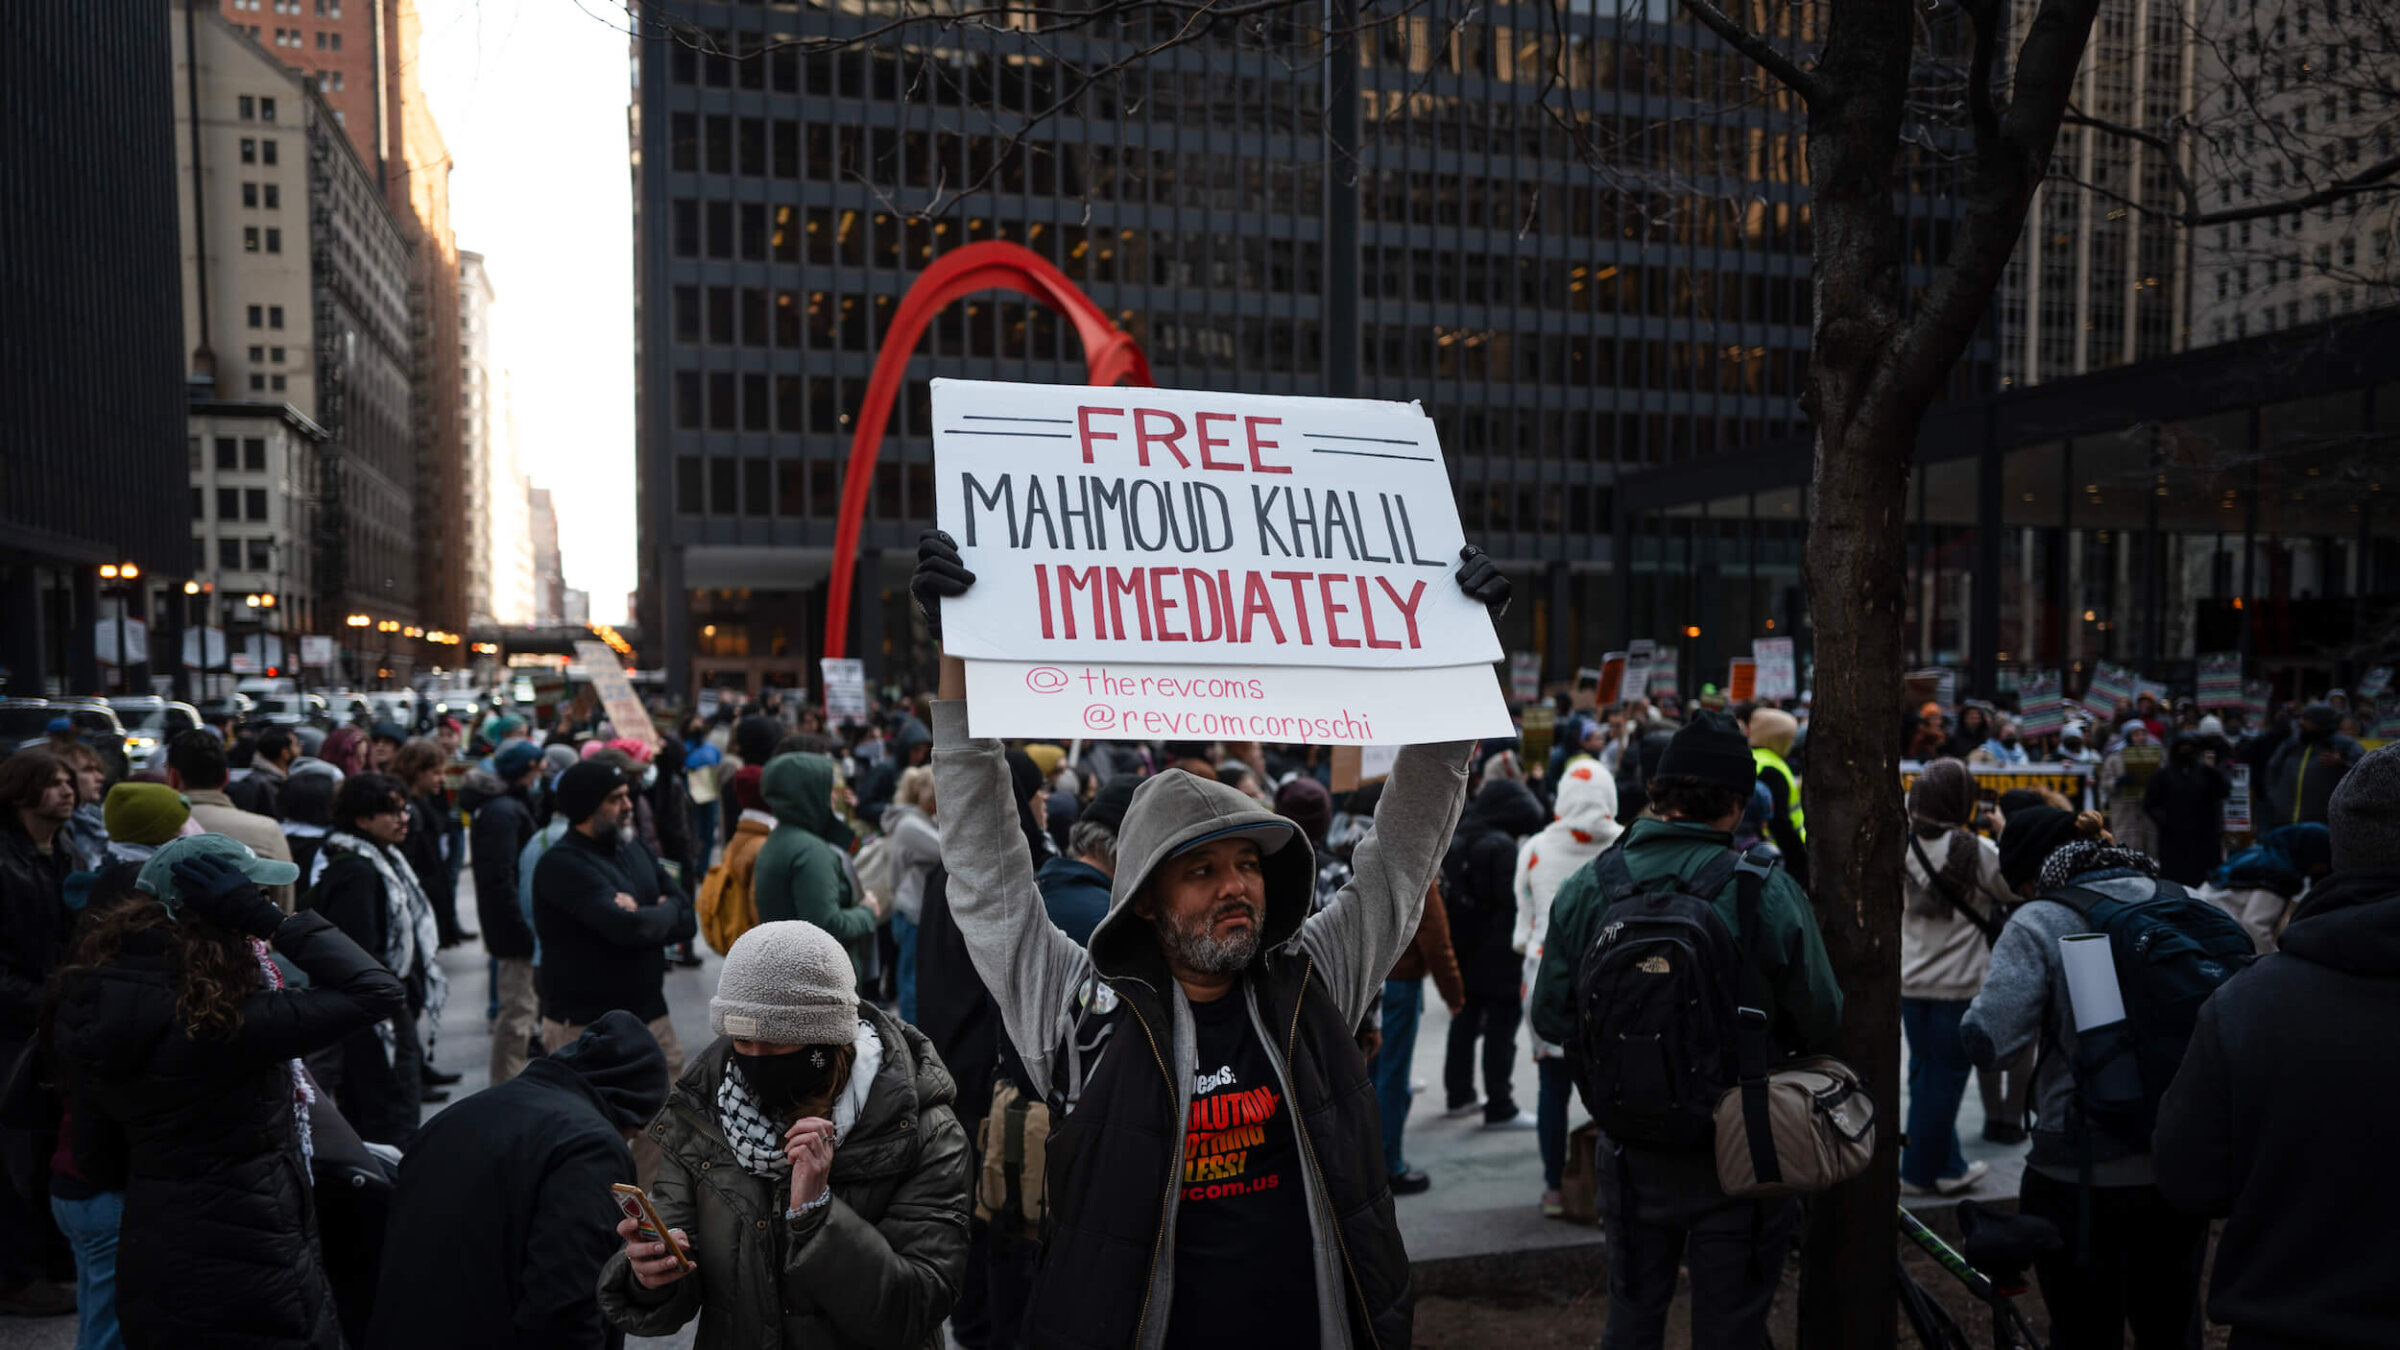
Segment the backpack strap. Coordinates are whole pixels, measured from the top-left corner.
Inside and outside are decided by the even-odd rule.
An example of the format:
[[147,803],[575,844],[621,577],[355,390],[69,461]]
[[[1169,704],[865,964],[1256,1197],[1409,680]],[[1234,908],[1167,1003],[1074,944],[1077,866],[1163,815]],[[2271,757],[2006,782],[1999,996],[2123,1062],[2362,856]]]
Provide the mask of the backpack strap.
[[1704,871],[1715,871],[1722,862],[1736,886],[1736,938],[1742,954],[1736,1037],[1739,1079],[1746,1139],[1756,1180],[1769,1186],[1782,1181],[1779,1161],[1775,1152],[1767,1089],[1776,1055],[1767,1010],[1767,988],[1757,954],[1762,946],[1763,890],[1781,859],[1757,849],[1745,854],[1730,851]]
[[1595,880],[1602,892],[1604,909],[1632,896],[1642,889],[1634,879],[1623,854],[1623,845],[1621,841],[1600,854],[1593,864]]
[[1955,912],[1976,927],[1989,944],[1996,944],[2004,922],[1996,915],[1983,915],[1969,904],[1943,871],[1935,866],[1914,830],[1910,829],[1907,833],[1911,850],[1931,881],[1932,887]]

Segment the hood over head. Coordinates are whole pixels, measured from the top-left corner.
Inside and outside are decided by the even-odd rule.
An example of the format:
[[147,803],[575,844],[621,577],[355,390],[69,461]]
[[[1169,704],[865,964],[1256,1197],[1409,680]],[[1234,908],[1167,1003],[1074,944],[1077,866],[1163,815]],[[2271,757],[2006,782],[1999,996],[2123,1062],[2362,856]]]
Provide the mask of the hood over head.
[[2330,735],[2338,730],[2341,718],[2340,712],[2328,703],[2315,703],[2307,706],[2301,713],[2301,732],[2304,737],[2320,737]]
[[649,1122],[665,1104],[670,1085],[666,1056],[646,1025],[630,1011],[612,1010],[590,1024],[575,1041],[548,1055],[548,1061],[578,1075],[599,1099],[610,1123],[620,1131],[638,1129]]
[[931,746],[933,739],[930,730],[914,715],[902,717],[898,730],[894,736],[895,745],[903,761],[912,749],[920,745]]
[[2280,940],[2280,951],[2321,966],[2360,975],[2385,978],[2400,974],[2400,868],[2383,867],[2371,870],[2337,872],[2311,886]]
[[1538,800],[1522,781],[1506,779],[1487,780],[1477,792],[1462,821],[1462,828],[1487,828],[1521,838],[1537,831],[1548,822]]
[[1105,977],[1163,971],[1163,959],[1152,922],[1133,911],[1131,902],[1162,863],[1191,844],[1226,834],[1255,832],[1264,856],[1265,908],[1260,931],[1260,954],[1279,948],[1295,938],[1312,905],[1315,881],[1314,853],[1306,837],[1289,822],[1238,789],[1171,768],[1140,782],[1118,833],[1118,867],[1112,878],[1109,912],[1095,928],[1088,945],[1096,969]]
[[1768,749],[1779,755],[1789,756],[1798,733],[1798,721],[1791,714],[1775,708],[1757,708],[1751,713],[1747,728],[1747,740],[1750,747]]
[[797,827],[821,838],[829,837],[833,823],[831,795],[836,769],[831,759],[818,754],[793,753],[777,756],[767,762],[761,776],[761,796],[767,808],[781,823]]
[[1554,803],[1554,813],[1557,824],[1602,842],[1612,839],[1621,831],[1616,819],[1620,807],[1615,779],[1589,761],[1573,766],[1562,775]]

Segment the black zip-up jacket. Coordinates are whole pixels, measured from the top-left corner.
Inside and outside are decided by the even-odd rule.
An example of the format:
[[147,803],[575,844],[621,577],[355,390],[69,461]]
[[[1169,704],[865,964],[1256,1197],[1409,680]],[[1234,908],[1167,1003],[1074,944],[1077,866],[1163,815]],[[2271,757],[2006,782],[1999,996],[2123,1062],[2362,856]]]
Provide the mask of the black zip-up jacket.
[[497,959],[531,959],[535,949],[535,933],[518,902],[519,855],[537,830],[527,792],[523,787],[504,787],[497,778],[478,770],[468,774],[461,790],[461,800],[470,813],[469,845],[480,933],[488,954]]
[[36,1030],[45,981],[59,960],[73,923],[63,899],[64,882],[77,865],[62,828],[46,855],[18,823],[12,810],[0,824],[0,1042],[20,1043],[30,1038]]
[[[595,840],[571,827],[537,864],[533,884],[534,924],[542,946],[542,1016],[574,1025],[588,1024],[610,1010],[624,1009],[649,1022],[668,1013],[663,993],[667,945],[691,939],[697,931],[694,907],[640,840]],[[627,912],[613,901],[619,892],[633,897],[638,908]]]
[[2400,1041],[2400,871],[2337,873],[2315,884],[2283,936],[2281,947],[2223,986],[2204,1004],[2180,1069],[2162,1102],[2153,1144],[2157,1186],[2169,1201],[2191,1213],[2226,1218],[2213,1266],[2208,1314],[2233,1328],[2234,1347],[2388,1347],[2400,1343],[2400,1287],[2389,1262],[2391,1217],[2400,1210],[2400,1174],[2383,1165],[2400,1111],[2400,1086],[2391,1074],[2392,1047]]
[[1497,779],[1484,782],[1458,828],[1443,866],[1443,892],[1452,941],[1467,992],[1484,997],[1515,999],[1523,983],[1523,958],[1511,945],[1516,913],[1514,879],[1519,842],[1547,824],[1547,817],[1533,793],[1520,781]]

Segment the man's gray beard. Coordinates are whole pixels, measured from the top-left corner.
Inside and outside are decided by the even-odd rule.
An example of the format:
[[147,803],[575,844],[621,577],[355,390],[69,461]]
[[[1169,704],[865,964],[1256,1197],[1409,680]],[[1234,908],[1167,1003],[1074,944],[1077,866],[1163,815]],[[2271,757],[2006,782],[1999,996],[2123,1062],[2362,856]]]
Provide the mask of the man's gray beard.
[[1211,974],[1233,973],[1246,967],[1256,955],[1261,941],[1260,915],[1254,914],[1252,923],[1238,937],[1218,940],[1212,932],[1222,910],[1213,907],[1190,925],[1163,915],[1156,925],[1160,941],[1172,962],[1192,971]]

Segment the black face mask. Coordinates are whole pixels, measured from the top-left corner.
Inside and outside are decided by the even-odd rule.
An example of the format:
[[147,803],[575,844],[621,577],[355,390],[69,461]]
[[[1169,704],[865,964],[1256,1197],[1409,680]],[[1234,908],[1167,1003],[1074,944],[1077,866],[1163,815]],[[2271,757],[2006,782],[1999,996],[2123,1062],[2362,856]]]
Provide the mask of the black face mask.
[[758,1105],[774,1115],[808,1102],[827,1101],[846,1086],[850,1047],[809,1046],[792,1053],[776,1055],[748,1055],[735,1050],[731,1060]]

